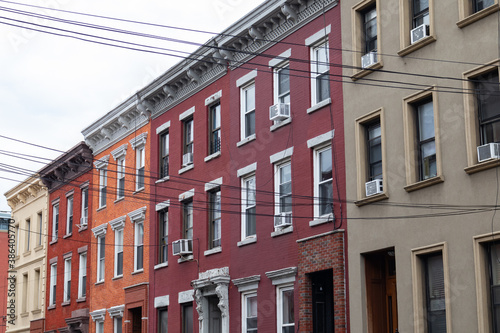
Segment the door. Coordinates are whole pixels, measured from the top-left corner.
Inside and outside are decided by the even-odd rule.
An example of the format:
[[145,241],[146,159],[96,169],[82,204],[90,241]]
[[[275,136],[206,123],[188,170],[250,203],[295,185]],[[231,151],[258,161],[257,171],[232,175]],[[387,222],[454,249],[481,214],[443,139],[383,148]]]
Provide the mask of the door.
[[132,328],[132,333],[141,333],[142,331],[142,308],[140,307],[136,307],[138,308],[134,308],[130,309],[131,316],[132,322],[131,324]]
[[212,333],[221,333],[222,331],[222,319],[221,312],[218,306],[219,300],[220,299],[216,296],[211,296],[207,297],[209,308],[209,332]]
[[312,285],[312,298],[313,320],[313,333],[329,333],[334,332],[334,320],[333,297],[333,274],[332,270],[327,270],[309,274]]

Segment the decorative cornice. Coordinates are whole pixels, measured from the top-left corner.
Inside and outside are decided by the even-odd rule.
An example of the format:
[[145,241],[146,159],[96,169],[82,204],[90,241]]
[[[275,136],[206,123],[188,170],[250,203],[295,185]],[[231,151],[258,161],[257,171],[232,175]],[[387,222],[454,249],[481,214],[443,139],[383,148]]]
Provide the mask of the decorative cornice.
[[101,309],[99,310],[95,310],[97,311],[90,312],[90,316],[91,316],[93,321],[95,322],[104,321],[105,317],[106,309]]
[[91,229],[93,233],[96,238],[98,237],[106,234],[107,228],[108,223],[105,223],[103,224]]
[[124,305],[120,305],[118,306],[114,306],[108,309],[107,310],[111,318],[116,317],[123,317],[124,313],[124,309],[125,307]]
[[94,161],[94,165],[96,168],[97,169],[106,168],[109,162],[109,155],[107,155],[102,157],[98,160]]
[[268,278],[272,280],[272,284],[274,285],[278,285],[280,284],[293,282],[295,281],[295,277],[297,273],[297,267],[290,267],[282,269],[268,272],[265,273]]
[[166,200],[166,201],[156,204],[155,209],[157,211],[159,211],[169,207],[170,205],[170,200]]
[[132,147],[134,150],[138,147],[144,146],[146,143],[146,141],[148,134],[147,132],[143,132],[134,138],[130,140],[130,143]]
[[126,151],[128,147],[128,145],[126,144],[124,144],[112,151],[111,150],[111,154],[115,160],[116,160],[125,156],[126,155]]
[[232,280],[233,284],[237,287],[239,292],[243,292],[257,289],[258,285],[260,281],[260,275],[253,275],[255,276],[251,276]]
[[9,207],[14,211],[18,207],[27,203],[43,195],[48,193],[46,188],[41,180],[38,176],[34,176],[28,178],[17,185],[13,188],[8,191],[4,194],[7,200]]
[[132,223],[139,223],[145,220],[145,215],[147,208],[147,206],[144,206],[144,207],[137,209],[129,213],[128,214],[129,217]]
[[126,215],[124,215],[108,222],[112,230],[114,231],[118,229],[123,229],[125,225],[126,217]]

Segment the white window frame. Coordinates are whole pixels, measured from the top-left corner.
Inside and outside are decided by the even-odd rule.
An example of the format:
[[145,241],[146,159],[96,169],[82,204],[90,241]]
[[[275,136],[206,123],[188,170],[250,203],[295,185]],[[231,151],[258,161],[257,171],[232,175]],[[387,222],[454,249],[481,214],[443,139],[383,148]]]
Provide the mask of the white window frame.
[[[134,270],[135,272],[144,270],[144,224],[141,220],[141,222],[136,222],[134,226]],[[142,267],[138,267],[138,250],[140,246],[142,249]],[[142,229],[142,233],[138,232]]]
[[99,170],[99,208],[101,208],[106,207],[107,193],[107,168],[102,168],[100,169]]
[[[242,332],[244,333],[253,332],[257,332],[257,329],[248,331],[247,322],[248,317],[247,316],[248,312],[248,308],[247,303],[248,298],[255,297],[257,302],[258,302],[257,297],[257,291],[255,290],[250,292],[242,293],[241,297],[242,303]],[[258,323],[258,311],[257,309],[256,317]]]
[[[315,219],[328,219],[331,217],[332,213],[320,215],[320,195],[319,191],[320,181],[320,154],[327,150],[332,150],[332,146],[329,144],[319,147],[315,148],[314,153],[314,164],[313,162],[314,170],[314,215]],[[332,190],[333,188],[333,174],[334,170],[333,159],[332,157],[332,178],[321,183],[325,183],[329,181],[332,182]]]
[[[124,233],[124,229],[122,228],[118,228],[114,230],[115,239],[114,254],[114,277],[119,277],[123,276],[123,249]],[[118,275],[118,257],[121,252],[122,254],[122,273]]]
[[[143,189],[144,189],[146,180],[145,171],[145,146],[143,145],[141,146],[136,148],[136,191]],[[141,184],[141,176],[142,178],[142,186],[140,186]],[[142,177],[141,174],[141,169],[142,171]]]
[[[63,296],[63,302],[69,302],[71,299],[71,258],[66,258],[64,261],[64,275]],[[69,287],[68,285],[69,282]]]
[[[122,325],[123,320],[121,316],[114,316],[113,321],[113,329],[114,333],[122,333],[123,330]],[[118,323],[119,320],[119,325]],[[118,329],[119,328],[121,329]]]
[[52,217],[53,217],[52,222],[52,242],[57,241],[58,237],[59,221],[59,203],[55,203],[57,204],[53,204],[52,209],[53,214]]
[[67,197],[67,205],[66,224],[66,235],[68,235],[72,234],[72,230],[73,218],[74,214],[73,213],[73,206],[74,200],[73,195],[71,195]]
[[[125,162],[125,157],[121,157],[116,160],[117,167],[117,187],[116,185],[117,193],[117,199],[120,199],[124,198],[125,194],[125,175],[126,171]],[[122,185],[121,180],[123,180],[123,184]]]
[[[105,277],[105,252],[101,258],[101,246],[103,246],[104,244],[104,249],[105,251],[105,235],[99,235],[101,236],[97,236],[97,272],[96,277],[97,275],[97,281],[95,282],[103,282]],[[101,265],[102,262],[102,267]]]
[[[294,321],[293,325],[283,323],[283,298],[282,296],[283,292],[284,292],[292,290],[294,293],[294,297],[292,301],[294,302],[295,294],[294,285],[292,284],[286,284],[278,286],[277,285],[276,291],[277,289],[277,299],[276,303],[277,307],[276,312],[277,318],[277,325],[278,329],[277,332],[280,333],[282,332],[283,327],[295,327],[295,321]],[[294,314],[294,318],[295,320],[295,315]],[[295,305],[294,308],[295,310]]]
[[[241,140],[243,140],[255,136],[255,128],[256,118],[255,120],[256,112],[256,87],[255,82],[256,81],[252,80],[240,88],[240,126]],[[246,127],[247,123],[246,119],[246,115],[252,113],[253,111],[254,117],[254,132],[246,136]],[[246,93],[252,87],[254,91],[254,108],[249,110],[246,109],[246,104],[247,100]]]
[[20,230],[19,226],[20,225],[16,226],[16,253],[17,257],[19,255],[20,243]]
[[[241,195],[242,205],[242,212],[241,219],[242,223],[241,230],[241,238],[242,240],[250,238],[256,238],[256,233],[249,235],[246,234],[247,221],[246,217],[246,213],[248,209],[255,208],[256,210],[256,177],[255,172],[251,174],[247,175],[241,180],[241,185],[242,191]],[[247,206],[246,202],[248,198],[247,197],[247,190],[254,191],[255,200],[253,205],[249,205]],[[253,180],[253,188],[249,187],[249,183]]]
[[88,224],[88,187],[86,187],[81,189],[81,219],[80,223],[82,226]]
[[[280,83],[279,79],[279,75],[282,70],[286,68],[290,71],[290,64],[288,60],[283,61],[280,65],[274,67],[273,70],[273,88],[274,104],[281,103],[286,103],[290,104],[291,95],[290,88],[291,90],[290,83],[289,82],[288,92],[284,94],[281,97],[279,94]],[[288,96],[288,102],[281,102],[281,98]],[[290,74],[289,76],[288,74],[289,78],[290,80]]]
[[43,225],[43,216],[42,212],[40,212],[37,214],[38,228],[38,246],[41,246],[42,244]]
[[104,333],[104,321],[102,320],[98,321],[96,321],[96,333]]
[[28,219],[25,221],[26,227],[25,226],[26,232],[26,250],[27,252],[30,251],[31,248],[30,247],[31,243],[30,245],[31,226],[31,221],[32,220]]
[[[158,227],[158,241],[159,243],[158,262],[159,265],[168,263],[168,235],[169,237],[168,230],[169,219],[168,214],[168,207],[167,207],[158,212],[158,218],[159,222]],[[166,248],[166,255],[163,259],[162,253],[164,248]],[[162,243],[165,242],[166,244]]]
[[[86,297],[87,291],[84,296],[83,292],[84,287],[86,291],[86,286],[87,266],[87,252],[84,252],[79,254],[79,268],[78,289],[78,298],[81,298]],[[85,281],[84,283],[84,279],[85,277]]]
[[56,291],[57,285],[57,263],[54,263],[49,266],[51,266],[50,275],[50,281],[49,300],[49,306],[55,306],[56,304],[56,300],[55,300],[57,289]]
[[[291,164],[291,160],[287,160],[277,164],[275,164],[275,215],[279,215],[282,213],[282,209],[280,200],[281,196],[281,192],[280,188],[281,184],[281,177],[282,169],[285,167],[289,166],[290,168],[290,173],[292,173]],[[292,188],[290,191],[290,196],[292,196],[293,195]],[[290,186],[292,186],[292,177],[290,180]],[[287,213],[292,213],[292,211],[288,211],[290,212],[284,212]]]
[[[325,73],[329,73],[330,69],[329,62],[329,43],[327,38],[325,38],[315,44],[311,46],[310,52],[311,64],[311,107],[325,101],[332,97],[330,97],[330,90],[327,98],[320,100],[317,92],[317,78]],[[328,65],[326,66],[326,70],[319,72],[319,61],[316,55],[316,51],[321,52],[326,52],[326,61]],[[330,88],[329,76],[328,74],[328,83]]]

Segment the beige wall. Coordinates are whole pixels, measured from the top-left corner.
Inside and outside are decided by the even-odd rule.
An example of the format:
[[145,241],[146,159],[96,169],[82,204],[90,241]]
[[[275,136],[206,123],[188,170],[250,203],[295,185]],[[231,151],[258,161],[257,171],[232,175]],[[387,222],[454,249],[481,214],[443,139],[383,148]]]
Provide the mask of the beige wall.
[[[426,207],[416,208],[416,204],[495,205],[498,181],[494,167],[470,175],[463,169],[476,165],[474,143],[468,157],[466,139],[466,100],[461,92],[447,93],[442,90],[462,89],[463,74],[479,66],[494,61],[499,57],[498,44],[498,3],[475,22],[468,23],[476,18],[465,15],[461,7],[465,0],[431,0],[431,36],[421,45],[408,47],[404,31],[409,32],[401,18],[404,13],[405,0],[378,0],[378,30],[379,67],[384,71],[425,74],[460,79],[449,80],[411,75],[400,75],[380,72],[354,71],[349,66],[358,64],[361,54],[348,51],[360,47],[353,35],[361,22],[353,22],[353,7],[363,8],[358,0],[341,1],[344,75],[361,77],[357,82],[347,77],[343,86],[346,154],[346,167],[348,210],[348,246],[350,313],[351,332],[368,332],[367,320],[364,254],[394,246],[396,259],[399,332],[421,332],[417,318],[419,305],[414,283],[418,274],[411,258],[422,249],[439,244],[448,257],[444,267],[448,274],[447,289],[448,332],[478,332],[478,319],[485,314],[478,312],[478,296],[483,293],[477,290],[474,255],[474,237],[500,230],[498,215],[492,224],[493,211],[467,215],[409,218],[417,215],[434,214],[451,210],[437,210]],[[411,100],[412,95],[423,92],[428,86],[432,92],[435,114],[439,177],[427,182],[415,182],[411,180],[412,163],[408,161],[408,153],[412,153],[411,135],[405,138],[405,100]],[[361,169],[366,155],[356,147],[356,120],[376,110],[381,110],[383,127],[382,144],[385,148],[384,173],[384,194],[377,197],[380,201],[371,204],[364,199],[365,170]],[[391,84],[388,80],[421,84],[419,88],[403,89],[403,83]],[[446,60],[441,62],[423,60],[424,58]],[[396,203],[411,204],[405,207],[397,207]],[[379,87],[365,84],[384,85]]]
[[[45,289],[46,263],[48,203],[48,192],[39,179],[35,178],[29,178],[4,194],[12,211],[12,217],[15,221],[15,226],[19,228],[18,247],[19,253],[16,259],[15,267],[17,280],[15,301],[16,307],[15,325],[7,324],[7,332],[29,332],[30,321],[45,317]],[[38,220],[40,213],[42,218],[42,230],[41,245],[39,239],[40,233]],[[30,222],[30,245],[28,250],[28,231],[27,222],[28,218]],[[28,281],[27,286],[23,283]]]

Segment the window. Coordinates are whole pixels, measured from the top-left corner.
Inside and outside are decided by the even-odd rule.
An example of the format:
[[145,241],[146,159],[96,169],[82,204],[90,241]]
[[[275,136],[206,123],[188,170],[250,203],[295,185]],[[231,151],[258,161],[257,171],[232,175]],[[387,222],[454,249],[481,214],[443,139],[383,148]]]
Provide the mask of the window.
[[43,225],[43,216],[41,212],[37,214],[38,226],[38,246],[41,246],[42,244]]
[[315,105],[323,101],[327,100],[330,96],[329,67],[329,45],[328,41],[322,41],[320,44],[316,45],[311,48],[311,89],[312,105]]
[[96,321],[96,333],[104,333],[104,322],[102,321]]
[[186,303],[181,305],[182,309],[182,333],[193,333],[193,307],[192,303]]
[[274,68],[273,72],[274,74],[274,99],[275,103],[290,103],[290,84],[289,67],[289,63],[287,62],[279,67]]
[[113,319],[114,331],[114,333],[122,333],[122,317],[115,316]]
[[158,333],[168,333],[168,312],[167,308],[162,308],[158,309]]
[[404,56],[436,40],[434,29],[433,18],[434,0],[400,0],[400,35],[401,33],[400,45],[401,49],[398,53],[399,56]]
[[73,196],[69,196],[67,199],[67,206],[66,231],[66,235],[72,234],[73,218]]
[[449,323],[450,315],[448,310],[449,278],[448,278],[446,245],[445,243],[418,249],[412,251],[413,284],[416,286],[413,290],[414,306],[414,318],[415,332],[422,333],[446,333]]
[[28,274],[23,274],[22,281],[22,298],[21,311],[22,313],[26,313],[28,310]]
[[106,205],[107,184],[107,169],[103,168],[99,170],[99,207],[105,207]]
[[63,302],[68,302],[70,301],[71,293],[71,260],[72,259],[68,258],[64,260],[64,284],[63,288],[64,288],[63,298]]
[[247,294],[243,294],[243,298],[242,303],[243,301],[242,312],[243,316],[242,325],[243,326],[242,331],[243,333],[257,332],[257,323],[258,325],[257,316],[258,311],[257,302],[257,293],[251,293]]
[[168,176],[169,176],[169,133],[168,131],[166,132],[161,134],[160,137],[160,178],[164,178]]
[[363,12],[364,20],[364,54],[368,54],[368,53],[377,51],[377,12],[375,6],[371,6]]
[[367,146],[368,156],[368,180],[382,179],[382,156],[381,133],[381,125],[379,120],[378,120],[370,124],[367,124],[366,129]]
[[276,199],[275,197],[276,207],[275,211],[276,215],[291,215],[292,211],[292,185],[291,166],[291,162],[289,161],[287,162],[276,166],[275,187]]
[[352,18],[353,22],[352,31],[352,43],[354,52],[352,52],[353,70],[352,80],[358,79],[371,73],[375,70],[382,67],[381,56],[381,45],[379,35],[381,33],[379,16],[380,17],[378,0],[363,0],[352,8]]
[[493,0],[473,0],[473,8],[474,12],[478,12],[488,7],[493,5],[496,2]]
[[19,226],[16,226],[16,255],[19,255],[20,241],[20,231]]
[[98,236],[97,239],[97,282],[99,282],[104,281],[105,265],[105,237],[104,235],[102,236]]
[[209,213],[209,248],[211,249],[216,248],[221,246],[221,193],[220,189],[218,189],[208,193],[209,197],[209,202],[210,206]]
[[292,333],[295,331],[294,318],[294,291],[293,286],[287,286],[278,288],[277,310],[277,314],[278,328],[279,332],[288,333]]
[[429,25],[429,0],[412,0],[412,27],[415,28],[421,25],[426,24],[424,25]]
[[159,213],[159,263],[164,263],[168,262],[168,210],[164,210]]
[[145,148],[143,145],[142,147],[138,147],[136,150],[136,172],[137,176],[136,181],[136,190],[138,190],[144,188],[145,184]]
[[85,188],[81,190],[82,201],[81,214],[81,219],[80,224],[83,225],[87,225],[88,221],[88,188]]
[[194,138],[193,129],[193,118],[190,118],[183,121],[184,134],[183,147],[183,166],[188,165],[193,163],[193,142]]
[[456,23],[459,28],[462,28],[479,20],[499,10],[498,4],[498,0],[459,0],[459,16],[460,20]]
[[221,148],[221,106],[219,101],[218,103],[214,104],[209,107],[209,146],[210,144],[209,151],[209,155],[219,152]]
[[240,91],[241,97],[241,139],[247,138],[255,134],[255,84],[256,83],[252,82],[245,86],[241,87]]
[[54,305],[55,307],[56,301],[56,295],[57,275],[57,264],[53,263],[55,264],[51,264],[50,278],[50,282],[49,301],[49,305]]
[[79,270],[78,291],[78,298],[82,298],[86,297],[86,288],[87,266],[87,253],[85,252],[86,253],[81,253],[79,256]]
[[492,142],[500,142],[500,93],[498,69],[478,76],[472,79],[474,87],[479,122],[480,144],[486,144]]
[[332,166],[332,150],[330,146],[315,150],[315,186],[314,190],[315,204],[315,217],[323,217],[332,214],[333,200]]
[[52,211],[53,211],[52,231],[52,242],[57,241],[58,237],[59,219],[59,204],[54,204],[53,207]]
[[125,189],[125,159],[124,157],[117,159],[117,199],[123,198],[124,197]]
[[134,224],[135,230],[135,243],[134,250],[135,248],[134,255],[134,269],[135,271],[142,270],[143,268],[143,251],[144,229],[144,224],[141,222],[137,222]]
[[183,211],[183,221],[182,238],[185,239],[193,239],[193,203],[190,199],[190,201],[186,201],[182,203]]
[[256,235],[256,180],[255,175],[252,175],[242,179],[242,239],[248,238]]
[[30,219],[27,219],[26,222],[26,251],[30,251],[30,244],[31,226]]
[[438,119],[437,106],[437,95],[432,87],[424,91],[413,95],[405,99],[404,109],[405,131],[405,136],[407,139],[405,142],[405,153],[408,167],[407,174],[407,180],[408,186],[404,187],[408,192],[416,189],[443,181],[441,174],[441,168],[439,155],[439,142],[438,127],[436,121]]
[[34,285],[33,302],[33,308],[34,310],[38,310],[40,307],[40,300],[39,302],[40,296],[40,269],[35,269],[34,273],[35,273]]
[[115,277],[122,276],[123,274],[123,228],[118,228],[114,230],[115,234]]

